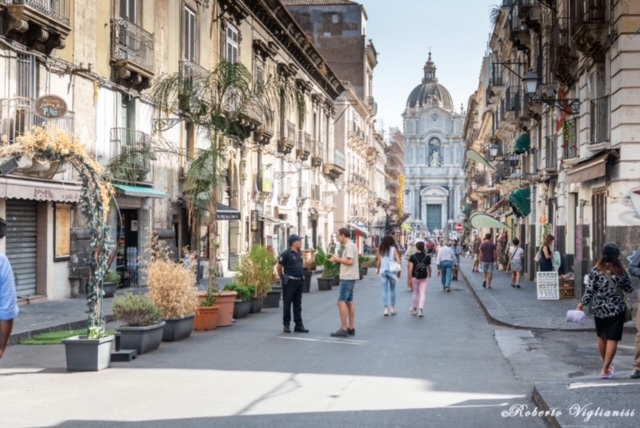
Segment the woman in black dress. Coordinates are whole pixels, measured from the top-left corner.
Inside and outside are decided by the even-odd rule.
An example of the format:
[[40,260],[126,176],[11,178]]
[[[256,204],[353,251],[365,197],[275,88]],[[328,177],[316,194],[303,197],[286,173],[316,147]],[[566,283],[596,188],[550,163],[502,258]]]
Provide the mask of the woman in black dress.
[[551,248],[553,247],[554,236],[550,234],[545,237],[542,248],[539,250],[541,251],[539,263],[540,263],[540,267],[539,271],[544,272],[551,272],[554,270],[552,261],[553,255]]

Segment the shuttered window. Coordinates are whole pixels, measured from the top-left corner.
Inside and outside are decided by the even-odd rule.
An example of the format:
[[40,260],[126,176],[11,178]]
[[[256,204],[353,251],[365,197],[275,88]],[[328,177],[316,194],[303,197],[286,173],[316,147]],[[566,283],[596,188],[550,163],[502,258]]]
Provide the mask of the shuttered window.
[[197,62],[196,53],[196,14],[189,8],[184,8],[184,27],[183,32],[184,41],[183,39],[184,51],[184,58],[186,61]]
[[120,0],[120,17],[130,22],[137,24],[139,16],[138,9],[138,0]]
[[239,36],[238,31],[234,26],[228,25],[226,32],[226,58],[227,62],[234,64],[238,62],[239,50]]
[[37,225],[36,221],[37,217],[37,202],[21,200],[8,200],[6,209],[7,223],[6,250],[6,255],[12,266],[16,282],[16,288],[18,296],[30,296],[36,294],[36,273],[37,267],[36,258],[37,254],[36,243]]

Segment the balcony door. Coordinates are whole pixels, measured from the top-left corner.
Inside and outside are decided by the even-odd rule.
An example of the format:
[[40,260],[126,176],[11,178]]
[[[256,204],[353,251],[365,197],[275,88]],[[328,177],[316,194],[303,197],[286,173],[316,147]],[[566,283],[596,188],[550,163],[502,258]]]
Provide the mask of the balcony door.
[[139,8],[139,0],[120,0],[120,11],[119,13],[120,17],[132,23],[137,24],[139,23],[139,17],[140,13]]

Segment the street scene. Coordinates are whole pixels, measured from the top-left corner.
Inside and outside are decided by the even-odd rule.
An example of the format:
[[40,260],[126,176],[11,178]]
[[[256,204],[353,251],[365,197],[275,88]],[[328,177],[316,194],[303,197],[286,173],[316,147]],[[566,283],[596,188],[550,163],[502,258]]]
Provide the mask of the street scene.
[[417,0],[0,0],[0,237],[0,402],[4,402],[1,427],[345,426],[516,427],[640,427],[640,180],[637,151],[640,2],[623,0],[461,0],[457,3]]

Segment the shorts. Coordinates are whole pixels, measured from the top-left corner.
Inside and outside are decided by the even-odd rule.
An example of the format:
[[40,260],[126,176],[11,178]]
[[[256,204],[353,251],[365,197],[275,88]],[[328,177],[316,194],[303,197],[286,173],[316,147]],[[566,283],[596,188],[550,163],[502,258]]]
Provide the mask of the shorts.
[[495,262],[491,262],[489,263],[483,262],[482,265],[482,271],[485,272],[493,272],[494,270],[494,266]]
[[339,296],[338,301],[349,302],[353,301],[353,293],[355,284],[355,280],[340,280],[340,292]]
[[595,323],[597,336],[608,340],[619,341],[621,340],[624,326],[624,311],[622,313],[613,317],[601,318],[594,316]]

